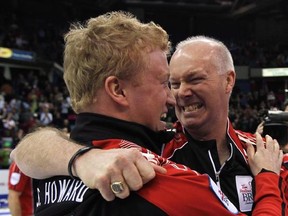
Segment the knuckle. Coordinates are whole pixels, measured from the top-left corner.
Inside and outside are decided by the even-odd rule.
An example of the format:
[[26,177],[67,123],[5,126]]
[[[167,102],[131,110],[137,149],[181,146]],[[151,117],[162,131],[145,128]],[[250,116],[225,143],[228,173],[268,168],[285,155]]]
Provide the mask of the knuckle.
[[94,179],[94,188],[101,190],[106,187],[109,186],[110,182],[110,181],[107,176],[103,175],[101,176],[99,176]]
[[151,179],[155,178],[156,174],[155,170],[151,167],[152,170],[150,170],[152,171],[147,173],[147,178]]
[[111,192],[103,193],[105,192],[100,192],[104,199],[108,201],[113,201],[115,199],[115,195]]
[[138,182],[140,183],[133,185],[133,187],[131,187],[131,190],[136,191],[142,188],[143,187],[143,183],[142,182]]
[[130,195],[130,191],[126,189],[124,191],[118,194],[116,194],[117,197],[121,199],[125,199],[126,198]]
[[126,149],[126,150],[125,152],[124,150],[122,154],[118,154],[116,158],[115,159],[115,163],[118,165],[116,166],[122,165],[126,165],[137,160],[141,157],[143,157],[141,153],[136,149]]
[[143,178],[143,182],[144,184],[148,182],[154,178],[155,178],[156,175],[155,172],[150,172],[146,174],[145,177],[141,177]]
[[142,155],[139,151],[138,149],[134,148],[129,148],[131,149],[126,149],[128,150],[127,153],[128,154],[132,157],[136,158],[141,157],[142,157]]

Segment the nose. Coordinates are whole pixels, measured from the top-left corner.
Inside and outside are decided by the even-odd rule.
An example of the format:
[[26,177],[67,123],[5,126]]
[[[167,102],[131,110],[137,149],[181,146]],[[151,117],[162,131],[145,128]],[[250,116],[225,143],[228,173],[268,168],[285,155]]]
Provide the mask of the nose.
[[192,94],[191,90],[188,86],[187,84],[183,83],[181,83],[179,87],[180,88],[175,91],[175,96],[177,93],[177,96],[182,97],[186,97],[191,95]]
[[173,108],[176,104],[176,102],[175,98],[170,89],[167,89],[167,97],[168,95],[167,100],[167,105],[169,106],[173,106]]

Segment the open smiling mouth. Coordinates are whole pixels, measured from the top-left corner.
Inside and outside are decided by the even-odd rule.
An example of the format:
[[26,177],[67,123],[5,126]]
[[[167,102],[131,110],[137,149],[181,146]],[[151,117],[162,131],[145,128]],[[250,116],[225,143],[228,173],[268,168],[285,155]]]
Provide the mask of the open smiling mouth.
[[182,110],[186,112],[188,112],[195,111],[201,108],[202,106],[203,108],[203,104],[202,103],[198,103],[198,104],[191,105],[182,107]]

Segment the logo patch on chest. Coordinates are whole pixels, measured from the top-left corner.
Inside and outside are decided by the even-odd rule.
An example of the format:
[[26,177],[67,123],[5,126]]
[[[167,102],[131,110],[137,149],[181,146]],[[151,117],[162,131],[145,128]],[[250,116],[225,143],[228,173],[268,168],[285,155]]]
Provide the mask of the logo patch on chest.
[[236,176],[236,185],[239,202],[240,211],[244,212],[249,211],[251,211],[253,203],[252,183],[252,179],[254,179],[250,176]]

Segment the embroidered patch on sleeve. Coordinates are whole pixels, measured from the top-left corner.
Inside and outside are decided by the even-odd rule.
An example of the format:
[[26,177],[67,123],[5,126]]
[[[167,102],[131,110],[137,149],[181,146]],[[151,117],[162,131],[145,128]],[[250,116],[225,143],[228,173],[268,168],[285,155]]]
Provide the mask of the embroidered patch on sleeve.
[[20,173],[16,173],[14,171],[11,175],[10,180],[11,185],[15,185],[19,183],[20,179]]

